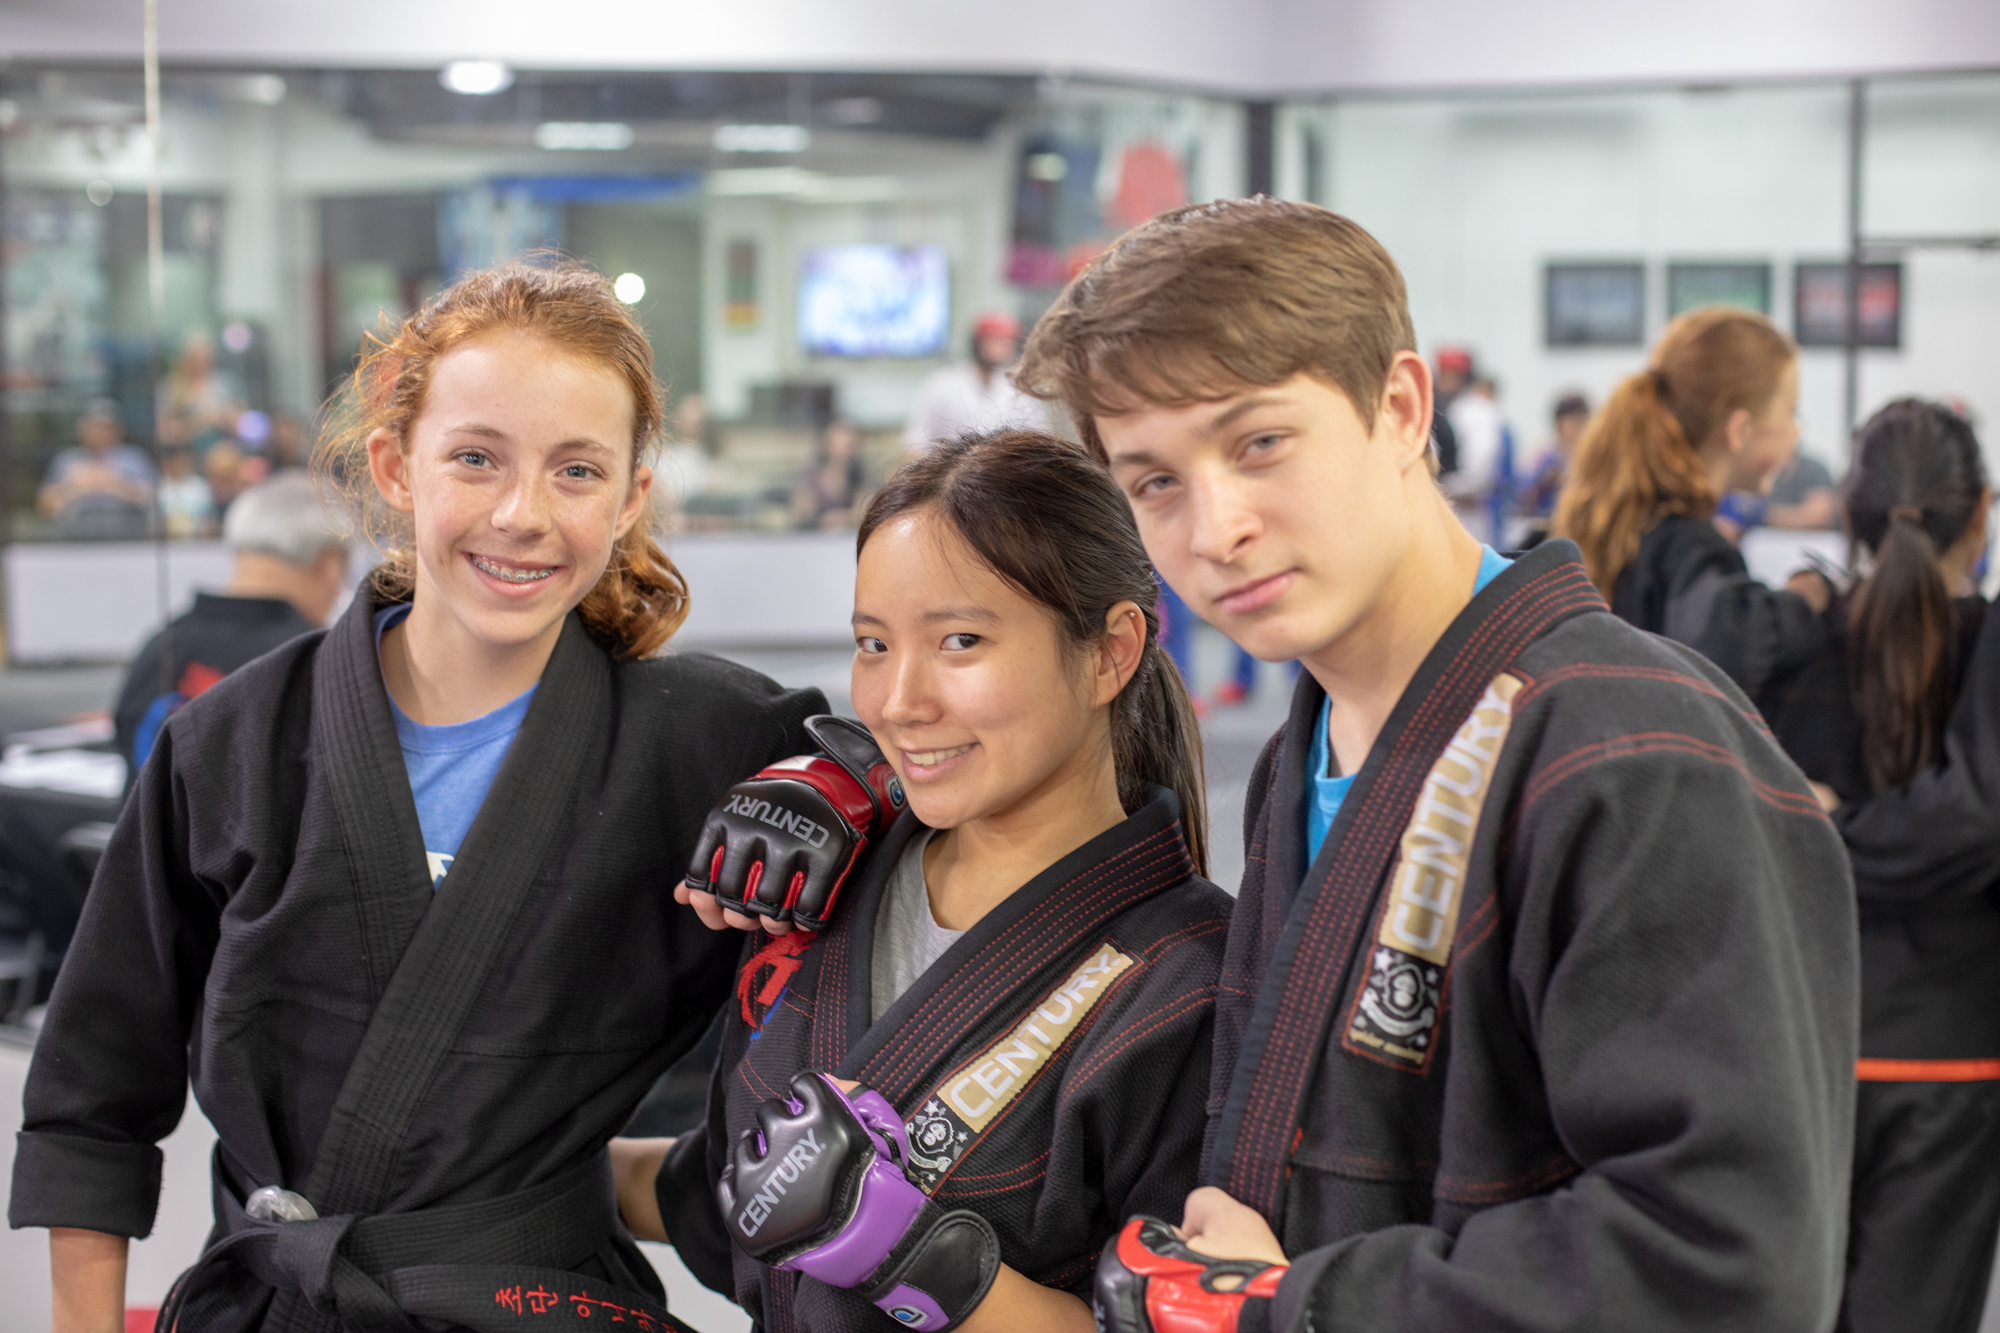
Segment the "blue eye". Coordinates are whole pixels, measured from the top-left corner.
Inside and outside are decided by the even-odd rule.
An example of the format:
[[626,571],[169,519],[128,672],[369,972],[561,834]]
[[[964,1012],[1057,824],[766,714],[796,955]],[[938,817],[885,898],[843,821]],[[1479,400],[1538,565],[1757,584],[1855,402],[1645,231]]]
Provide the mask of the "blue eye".
[[947,636],[942,643],[946,651],[965,651],[975,646],[982,641],[981,636],[969,633],[959,633]]
[[563,469],[563,475],[572,479],[581,480],[589,480],[593,474],[593,470],[585,464],[570,464]]
[[465,450],[458,455],[459,460],[475,468],[484,467],[489,461],[488,457],[482,452],[475,450]]

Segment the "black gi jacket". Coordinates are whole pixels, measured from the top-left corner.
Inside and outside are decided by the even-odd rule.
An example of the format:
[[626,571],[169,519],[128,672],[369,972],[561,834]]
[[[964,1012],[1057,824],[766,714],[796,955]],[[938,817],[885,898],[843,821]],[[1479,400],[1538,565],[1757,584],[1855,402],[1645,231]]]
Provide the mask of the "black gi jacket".
[[1004,1261],[1031,1279],[1087,1299],[1098,1250],[1134,1212],[1178,1217],[1186,1194],[1198,1183],[1216,986],[1229,910],[1227,895],[1192,872],[1172,793],[1156,788],[1149,804],[1047,869],[980,920],[872,1025],[870,979],[877,913],[902,850],[923,827],[909,812],[894,826],[830,927],[798,957],[769,946],[748,967],[729,1012],[705,1129],[680,1138],[656,1185],[667,1233],[697,1277],[736,1298],[769,1333],[839,1330],[872,1333],[895,1326],[885,1314],[852,1293],[757,1264],[731,1247],[712,1192],[730,1144],[754,1123],[755,1109],[806,1069],[829,1072],[876,1089],[906,1116],[925,1185],[943,1208],[972,1208],[996,1227]]
[[1751,577],[1740,551],[1707,521],[1669,514],[1645,534],[1633,563],[1622,572],[1614,585],[1610,608],[1629,623],[1687,645],[1718,665],[1745,692],[1755,697],[1775,675],[1798,668],[1824,650],[1829,640],[1828,622],[1795,592],[1770,588]]
[[[433,893],[411,792],[377,661],[371,596],[365,591],[333,629],[299,638],[236,672],[171,717],[116,828],[55,989],[28,1080],[9,1214],[13,1226],[64,1226],[144,1237],[154,1222],[163,1138],[180,1118],[189,1081],[218,1134],[218,1219],[258,1185],[284,1185],[305,1194],[322,1216],[394,1214],[498,1199],[601,1165],[604,1146],[663,1069],[697,1041],[728,990],[738,941],[709,931],[671,898],[707,812],[725,787],[772,760],[810,748],[802,719],[826,708],[818,691],[785,691],[755,672],[703,655],[618,662],[570,616],[515,741],[446,879]],[[481,1236],[438,1238],[432,1263],[526,1263],[658,1288],[623,1229],[606,1219],[575,1254],[544,1254],[490,1226]],[[337,1329],[336,1318],[238,1273],[234,1298],[194,1322],[200,1333]]]
[[1830,1326],[1840,1293],[1853,1106],[1856,947],[1853,902],[1840,845],[1804,782],[1741,693],[1700,656],[1609,616],[1568,541],[1552,541],[1517,559],[1461,612],[1407,686],[1313,864],[1303,864],[1305,767],[1323,692],[1302,675],[1290,719],[1254,769],[1246,806],[1247,867],[1218,994],[1216,1107],[1206,1178],[1266,1215],[1294,1263],[1275,1300],[1275,1329],[1815,1331]]
[[1989,1060],[2000,1058],[2000,617],[1990,613],[1983,597],[1958,600],[1958,692],[1944,733],[1943,762],[1899,787],[1876,795],[1863,760],[1860,721],[1852,705],[1844,634],[1810,665],[1775,685],[1761,702],[1774,734],[1809,777],[1831,786],[1845,801],[1833,819],[1852,849],[1861,928],[1861,1056],[1870,1059]]

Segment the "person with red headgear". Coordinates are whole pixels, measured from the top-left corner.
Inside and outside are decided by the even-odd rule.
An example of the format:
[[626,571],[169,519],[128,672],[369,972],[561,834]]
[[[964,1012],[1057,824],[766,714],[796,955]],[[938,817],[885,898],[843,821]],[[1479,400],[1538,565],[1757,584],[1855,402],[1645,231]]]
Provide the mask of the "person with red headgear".
[[1006,373],[1019,354],[1022,335],[1021,321],[1009,313],[990,311],[977,316],[972,328],[972,359],[936,370],[923,382],[902,439],[907,451],[918,452],[943,439],[1003,429],[1046,429],[1048,422],[1043,403],[1017,390]]

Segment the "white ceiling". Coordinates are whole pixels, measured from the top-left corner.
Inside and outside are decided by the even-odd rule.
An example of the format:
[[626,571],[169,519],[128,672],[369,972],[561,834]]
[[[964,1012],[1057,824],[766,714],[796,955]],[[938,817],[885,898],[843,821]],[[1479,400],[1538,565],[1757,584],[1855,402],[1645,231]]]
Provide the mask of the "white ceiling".
[[[461,56],[492,55],[526,67],[1059,71],[1264,95],[1287,93],[1696,81],[2000,67],[2000,0],[1563,0],[894,0],[563,0],[344,0],[339,5],[300,0],[159,0],[163,54],[172,61],[287,66],[423,67]],[[0,51],[19,59],[129,59],[139,54],[139,0],[0,0]]]

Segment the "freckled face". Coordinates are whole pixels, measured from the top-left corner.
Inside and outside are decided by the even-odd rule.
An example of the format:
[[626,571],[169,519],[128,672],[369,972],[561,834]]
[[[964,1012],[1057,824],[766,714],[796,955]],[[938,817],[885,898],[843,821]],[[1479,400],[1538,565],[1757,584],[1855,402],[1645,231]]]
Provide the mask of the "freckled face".
[[634,402],[630,391],[611,368],[579,358],[538,336],[503,330],[468,343],[439,358],[424,408],[411,425],[406,449],[371,441],[371,463],[386,500],[413,517],[417,563],[417,612],[430,603],[478,640],[495,646],[518,645],[552,633],[602,576],[616,541],[638,521],[650,483],[650,469],[633,467]]
[[853,704],[900,776],[918,818],[933,828],[951,828],[1005,812],[1096,758],[1109,741],[1108,712],[1093,702],[1086,654],[1064,654],[1054,616],[989,570],[950,526],[921,511],[894,519],[874,532],[859,556],[855,607],[856,653],[852,676]]

